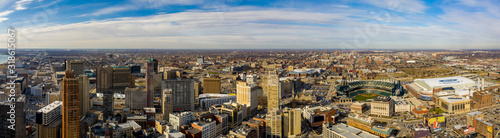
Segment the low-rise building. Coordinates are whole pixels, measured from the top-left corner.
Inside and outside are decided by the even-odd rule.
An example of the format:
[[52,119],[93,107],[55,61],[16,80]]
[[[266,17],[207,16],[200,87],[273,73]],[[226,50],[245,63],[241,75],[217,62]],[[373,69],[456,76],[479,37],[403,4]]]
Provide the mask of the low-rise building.
[[411,112],[409,111],[411,111],[411,107],[409,102],[405,99],[400,97],[395,96],[391,96],[391,97],[394,101],[394,104],[395,108],[394,106],[395,113]]
[[258,133],[256,129],[247,125],[244,124],[235,128],[230,131],[228,137],[231,138],[256,138],[258,137]]
[[491,123],[481,119],[482,118],[476,118],[474,121],[475,127],[474,125],[476,132],[477,132],[481,135],[487,138],[494,138],[497,133],[495,130],[495,128],[494,124]]
[[181,131],[180,130],[181,126],[183,125],[187,125],[187,124],[195,119],[194,114],[190,112],[184,112],[180,113],[171,113],[169,116],[169,121],[175,130]]
[[349,126],[352,126],[357,128],[371,133],[384,138],[390,136],[393,130],[392,128],[380,126],[375,126],[374,119],[370,118],[372,117],[364,118],[359,116],[359,114],[356,114],[356,116],[348,116],[348,121],[347,121]]
[[379,96],[375,98],[373,102],[371,102],[371,115],[381,116],[386,117],[391,117],[394,113],[394,102],[391,97]]
[[365,103],[356,102],[352,104],[351,107],[351,112],[361,114],[365,111],[367,110],[367,106],[366,103]]
[[329,125],[328,121],[323,124],[322,132],[323,138],[379,138],[379,136],[374,135],[369,133],[369,132],[353,127],[343,124]]
[[474,126],[474,120],[477,118],[482,118],[484,117],[482,112],[478,111],[473,112],[467,113],[466,118],[467,116],[467,120],[466,125],[469,126]]
[[330,107],[325,107],[321,106],[311,107],[308,106],[304,108],[302,112],[303,114],[303,118],[308,121],[308,122],[311,127],[315,127],[320,126],[325,122],[332,123],[334,122],[336,116],[338,116],[338,113],[337,115],[336,110]]
[[229,102],[238,100],[237,99],[237,97],[233,95],[225,94],[200,94],[198,98],[198,101],[200,108],[204,109],[208,109],[210,107],[214,105],[218,105]]
[[470,105],[471,101],[469,97],[467,95],[466,97],[455,95],[451,95],[453,96],[447,96],[439,97],[436,104],[438,107],[448,113],[453,114],[465,113],[470,111],[471,107]]
[[474,92],[473,95],[471,103],[472,109],[478,109],[488,107],[493,105],[493,97],[491,92],[487,91],[477,91],[479,92]]

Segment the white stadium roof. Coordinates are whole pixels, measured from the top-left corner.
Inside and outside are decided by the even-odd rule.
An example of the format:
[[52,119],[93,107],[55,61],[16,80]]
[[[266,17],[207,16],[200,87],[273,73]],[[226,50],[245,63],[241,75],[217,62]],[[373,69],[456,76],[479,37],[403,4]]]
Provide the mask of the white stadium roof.
[[[427,87],[430,91],[431,90],[434,88],[454,87],[463,86],[470,86],[475,85],[475,82],[472,80],[464,77],[456,76],[454,77],[435,78],[425,79],[417,79],[414,81],[421,85],[425,85],[429,86]],[[427,86],[423,86],[425,87]]]

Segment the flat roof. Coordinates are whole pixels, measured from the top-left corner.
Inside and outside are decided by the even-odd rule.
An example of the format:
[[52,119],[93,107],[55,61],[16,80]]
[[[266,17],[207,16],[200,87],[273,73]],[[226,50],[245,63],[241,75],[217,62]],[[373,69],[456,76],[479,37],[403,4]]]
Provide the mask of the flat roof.
[[378,138],[378,136],[374,135],[357,128],[350,126],[349,126],[345,124],[338,124],[336,125],[331,126],[333,127],[329,127],[329,129],[338,133],[344,136],[351,138]]
[[41,112],[46,113],[51,111],[58,107],[62,106],[62,101],[55,101],[50,104],[38,110],[37,112]]
[[474,116],[482,114],[482,112],[478,111],[473,112],[467,113],[467,115],[472,116]]
[[439,98],[442,99],[447,102],[449,103],[453,103],[458,102],[469,100],[471,98],[459,96],[450,95],[452,96],[444,96]]
[[456,76],[452,77],[435,78],[425,79],[415,79],[415,82],[419,83],[417,84],[422,84],[417,82],[422,82],[429,86],[429,90],[431,90],[434,88],[450,87],[468,85],[475,85],[475,83],[473,80],[463,77],[459,76]]

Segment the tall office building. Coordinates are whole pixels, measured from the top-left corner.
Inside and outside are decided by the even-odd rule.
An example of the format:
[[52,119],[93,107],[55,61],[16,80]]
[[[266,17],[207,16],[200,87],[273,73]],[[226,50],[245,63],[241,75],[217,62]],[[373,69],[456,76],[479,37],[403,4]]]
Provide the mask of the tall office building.
[[112,91],[105,91],[103,94],[103,107],[102,111],[103,115],[103,119],[105,120],[109,118],[112,118],[114,114],[114,92]]
[[241,104],[245,104],[248,108],[247,113],[249,114],[246,116],[250,116],[256,113],[257,113],[258,97],[258,91],[257,93],[258,88],[256,84],[247,84],[246,82],[242,81],[238,81],[237,84],[237,102]]
[[302,124],[301,126],[302,113],[300,109],[295,109],[285,108],[283,111],[283,136],[286,137],[292,137],[300,134],[302,130],[301,128]]
[[280,82],[279,83],[279,78],[277,74],[270,72],[269,72],[267,76],[264,77],[268,78],[266,80],[266,84],[263,85],[267,85],[267,90],[268,96],[267,94],[268,102],[268,109],[274,108],[278,108],[279,110],[280,104],[279,106],[282,92],[282,86]]
[[65,76],[63,79],[63,90],[62,94],[63,104],[63,108],[62,129],[63,127],[62,133],[62,137],[65,138],[79,138],[80,136],[80,122],[79,117],[80,113],[79,104],[80,101],[78,91],[79,91],[78,80],[75,76],[75,75],[74,71],[67,70],[66,72],[65,70]]
[[147,99],[147,93],[139,88],[137,87],[135,88],[126,88],[125,91],[125,107],[129,108],[133,110],[140,110],[145,108],[143,107],[147,107],[147,103],[145,102]]
[[165,120],[169,118],[169,114],[173,112],[172,95],[172,89],[164,89],[162,93],[161,108],[162,108],[163,118]]
[[[146,72],[146,91],[148,96],[147,99],[147,105],[148,107],[152,107],[153,106],[154,96],[155,90],[158,88],[162,88],[154,84],[158,81],[155,76],[158,76],[158,61],[155,59],[150,58],[149,60],[148,58],[146,65],[147,65]],[[159,75],[161,76],[161,74]],[[161,81],[161,77],[160,78]]]
[[97,76],[96,81],[97,79],[96,88],[98,93],[102,93],[109,90],[112,90],[116,92],[122,92],[124,91],[126,87],[132,88],[135,87],[135,77],[131,75],[130,71],[130,67],[126,67],[118,66],[114,67],[108,66],[101,66],[97,68]]
[[108,90],[112,89],[113,77],[113,71],[112,67],[108,66],[101,66],[97,68],[96,88],[96,92],[101,93]]
[[84,62],[83,60],[67,60],[66,63],[66,70],[72,70],[74,71],[76,76],[78,76],[82,74],[84,74],[85,67]]
[[87,75],[80,75],[78,78],[79,91],[80,103],[80,116],[85,116],[90,110],[90,105],[89,88],[89,79]]
[[203,93],[206,94],[220,94],[221,92],[221,79],[219,78],[213,77],[209,77],[211,78],[203,78]]
[[281,138],[282,136],[282,116],[280,110],[276,108],[273,108],[269,109],[267,114],[266,115],[266,131],[267,137],[277,138]]
[[[26,117],[24,109],[25,109],[24,102],[25,104],[25,99],[24,95],[20,95],[16,97],[16,101],[12,102],[4,101],[0,101],[0,120],[2,121],[2,125],[0,125],[0,137],[13,138],[25,138],[26,136],[26,128],[25,119]],[[15,122],[15,126],[12,125],[11,122]],[[15,106],[15,108],[11,108],[11,106]],[[16,116],[14,117],[16,118],[12,118],[12,115]],[[14,130],[10,129],[12,128],[16,129]],[[11,110],[14,109],[14,111]]]
[[194,109],[194,81],[191,79],[181,79],[177,80],[173,79],[175,80],[163,80],[161,86],[162,90],[168,89],[172,89],[172,93],[173,111],[193,111]]
[[195,89],[194,99],[198,99],[199,96],[201,92],[202,88],[202,83],[200,81],[196,80],[194,82],[194,91]]
[[36,112],[36,131],[37,129],[36,137],[39,138],[54,138],[61,137],[60,132],[62,121],[61,117],[62,103],[61,101],[56,101],[44,107]]
[[123,92],[127,86],[132,88],[135,87],[135,77],[131,75],[130,71],[130,67],[126,66],[113,66],[112,88],[114,92]]

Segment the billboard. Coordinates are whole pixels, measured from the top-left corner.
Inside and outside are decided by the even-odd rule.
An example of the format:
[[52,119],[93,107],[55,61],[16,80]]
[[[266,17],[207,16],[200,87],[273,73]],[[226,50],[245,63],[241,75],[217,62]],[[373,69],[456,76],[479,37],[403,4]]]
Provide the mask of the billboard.
[[445,127],[445,116],[440,116],[438,117],[424,117],[424,121],[427,126],[434,130],[438,130],[444,127]]
[[492,126],[487,126],[487,130],[489,133],[493,133],[493,129]]

